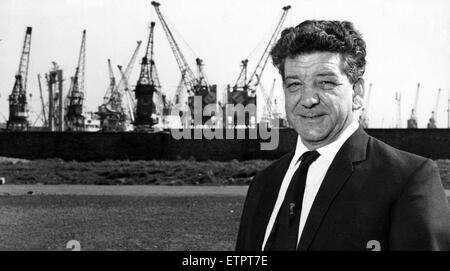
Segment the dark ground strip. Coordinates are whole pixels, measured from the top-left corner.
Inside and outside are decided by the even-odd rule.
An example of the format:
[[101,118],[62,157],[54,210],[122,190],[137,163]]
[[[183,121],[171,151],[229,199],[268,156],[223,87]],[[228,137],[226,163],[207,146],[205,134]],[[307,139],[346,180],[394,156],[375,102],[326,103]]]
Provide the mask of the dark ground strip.
[[29,196],[0,196],[0,250],[67,250],[66,245],[69,240],[76,240],[80,242],[82,250],[233,250],[244,198],[243,196],[208,196],[186,197],[138,196],[109,196],[31,195]]

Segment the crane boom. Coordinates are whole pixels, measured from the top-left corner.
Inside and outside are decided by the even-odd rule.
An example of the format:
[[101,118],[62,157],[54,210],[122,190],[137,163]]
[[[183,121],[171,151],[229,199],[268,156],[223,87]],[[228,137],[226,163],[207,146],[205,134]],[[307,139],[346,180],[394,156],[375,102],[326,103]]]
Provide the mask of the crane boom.
[[434,109],[435,115],[435,119],[437,119],[437,114],[439,106],[439,102],[440,98],[441,88],[439,88],[438,91],[436,99],[436,103]]
[[278,36],[281,31],[282,26],[289,10],[290,10],[291,6],[289,5],[282,8],[283,12],[281,17],[263,53],[254,71],[250,77],[248,83],[249,86],[253,93],[254,91],[255,93],[257,87],[259,83],[269,58],[269,54],[271,49],[275,43]]
[[41,77],[40,74],[37,75],[38,81],[40,96],[40,98],[42,107],[42,111],[44,123],[44,126],[47,127],[48,125],[46,109],[46,107],[43,96],[41,81]]
[[85,68],[85,61],[86,39],[86,30],[83,30],[82,36],[82,40],[79,55],[78,64],[76,68],[75,74],[72,78],[71,86],[66,100],[66,115],[67,129],[70,131],[84,131],[84,122],[85,118],[83,115],[84,98],[85,92],[84,88]]
[[85,64],[86,44],[86,30],[83,30],[82,41],[82,43],[80,49],[78,61],[78,75],[77,73],[78,81],[78,91],[82,93],[84,93],[85,89],[84,82],[85,84]]
[[31,40],[32,28],[27,26],[26,31],[19,64],[18,70],[15,76],[15,81],[12,92],[9,96],[9,118],[7,122],[7,129],[18,130],[27,130],[29,125],[28,118],[28,106],[26,93],[29,64],[31,48]]
[[164,18],[159,7],[160,7],[160,3],[153,1],[151,3],[155,10],[159,19],[160,19],[163,29],[168,39],[171,48],[174,55],[183,78],[185,84],[189,90],[193,90],[195,83],[195,76],[181,51],[179,46],[175,39]]
[[119,82],[116,87],[116,91],[122,92],[121,91],[128,86],[128,90],[130,90],[129,85],[125,84],[124,78],[127,78],[125,79],[129,80],[131,73],[136,61],[137,57],[142,41],[137,41],[137,45],[132,55],[124,72],[123,72],[125,76],[121,76],[121,78],[119,81]]
[[267,114],[269,118],[271,118],[273,110],[272,109],[272,99],[274,91],[276,80],[274,77],[270,92],[268,95],[263,85],[264,84],[259,84],[259,86],[263,94],[265,101],[263,112],[267,111]]
[[418,101],[420,89],[420,83],[418,83],[417,86],[415,98],[414,106],[413,108],[416,115],[417,116],[418,105]]
[[397,113],[396,128],[400,128],[401,124],[401,92],[396,92],[395,94],[395,98],[397,105]]
[[135,120],[134,116],[134,112],[136,107],[136,104],[132,97],[131,93],[130,92],[130,87],[125,73],[123,72],[122,67],[123,66],[118,65],[118,67],[121,77],[121,82],[122,80],[125,87],[125,96],[127,100],[127,106],[130,116],[131,121],[134,122]]
[[26,94],[27,82],[29,65],[31,48],[31,37],[32,29],[31,27],[27,27],[23,45],[22,53],[19,65],[17,75],[21,75],[23,90]]
[[103,99],[103,104],[107,104],[110,98],[110,97],[114,90],[116,86],[116,82],[114,74],[112,68],[111,60],[109,59],[107,60],[108,64],[109,78],[110,80],[109,85]]
[[261,84],[259,84],[259,88],[260,88],[264,98],[265,102],[264,107],[270,112],[271,107],[270,102],[271,104],[271,99],[268,94],[266,90],[265,91],[265,87]]

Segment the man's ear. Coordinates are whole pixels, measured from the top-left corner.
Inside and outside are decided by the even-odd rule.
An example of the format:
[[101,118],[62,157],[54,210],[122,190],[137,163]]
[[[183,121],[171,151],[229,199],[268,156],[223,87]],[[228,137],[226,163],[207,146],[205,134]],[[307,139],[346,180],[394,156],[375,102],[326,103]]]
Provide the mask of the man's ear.
[[365,92],[365,83],[363,78],[359,78],[353,85],[353,92],[352,103],[353,101],[352,108],[353,110],[357,110],[361,108],[363,105],[364,96]]

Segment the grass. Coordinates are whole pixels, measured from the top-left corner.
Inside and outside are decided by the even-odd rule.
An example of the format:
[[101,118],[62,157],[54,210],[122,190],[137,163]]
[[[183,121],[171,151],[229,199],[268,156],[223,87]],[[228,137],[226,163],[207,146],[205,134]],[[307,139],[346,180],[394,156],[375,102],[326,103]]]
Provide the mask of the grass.
[[[265,160],[233,161],[227,162],[186,160],[170,161],[114,161],[92,162],[66,162],[59,159],[37,160],[33,161],[0,159],[0,177],[5,177],[8,184],[89,184],[112,185],[131,185],[138,184],[145,185],[149,184],[154,185],[248,185],[256,173],[269,165],[272,161]],[[439,167],[444,187],[450,190],[450,160],[436,160]]]
[[41,196],[0,196],[0,250],[67,250],[66,245],[69,240],[76,240],[80,242],[82,250],[233,250],[244,198],[243,196],[198,196],[194,197],[128,196],[91,196],[49,195]]
[[4,177],[9,184],[34,184],[38,183],[45,184],[127,184],[184,185],[196,185],[200,184],[213,185],[243,185],[248,184],[257,171],[269,165],[271,161],[256,160],[240,162],[236,160],[225,162],[208,161],[202,162],[188,160],[170,161],[115,161],[93,162],[68,162],[58,159],[27,161],[22,160],[6,161],[0,162],[0,177]]

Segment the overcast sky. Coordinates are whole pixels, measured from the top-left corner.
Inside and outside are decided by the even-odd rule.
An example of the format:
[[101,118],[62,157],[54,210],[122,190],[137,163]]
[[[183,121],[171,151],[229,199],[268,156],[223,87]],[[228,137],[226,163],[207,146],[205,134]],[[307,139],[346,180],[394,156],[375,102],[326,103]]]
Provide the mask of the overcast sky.
[[[220,92],[228,84],[234,84],[240,71],[240,60],[249,58],[249,72],[252,72],[282,13],[282,7],[288,4],[293,5],[283,26],[294,26],[306,19],[324,19],[351,20],[362,33],[367,43],[367,65],[365,77],[367,85],[373,83],[369,113],[372,127],[393,127],[395,119],[395,91],[402,91],[402,127],[406,127],[406,120],[413,105],[417,82],[422,86],[419,99],[419,127],[425,127],[436,102],[437,89],[442,88],[438,114],[438,127],[447,127],[447,103],[450,84],[450,1],[446,0],[309,0],[295,1],[273,0],[167,0],[161,1],[161,9],[186,57],[195,73],[195,57],[204,59],[206,73],[211,83],[217,84]],[[96,111],[109,84],[107,59],[111,58],[113,65],[126,65],[139,39],[146,43],[149,21],[156,20],[155,37],[155,57],[163,89],[171,97],[180,78],[180,74],[167,40],[149,0],[0,0],[0,113],[8,118],[8,105],[7,98],[14,84],[14,75],[17,70],[26,27],[33,26],[29,76],[27,90],[33,94],[31,105],[35,111],[41,112],[37,74],[43,75],[49,71],[52,61],[56,61],[63,69],[67,84],[75,72],[83,28],[87,30],[86,69],[86,105],[88,110]],[[263,85],[268,92],[271,88],[272,80],[276,78],[276,98],[283,103],[281,81],[270,60],[263,76]],[[140,66],[136,64],[130,82],[136,84]],[[143,45],[138,58],[143,56]],[[0,122],[4,121],[0,114]],[[32,114],[31,121],[36,118]]]

